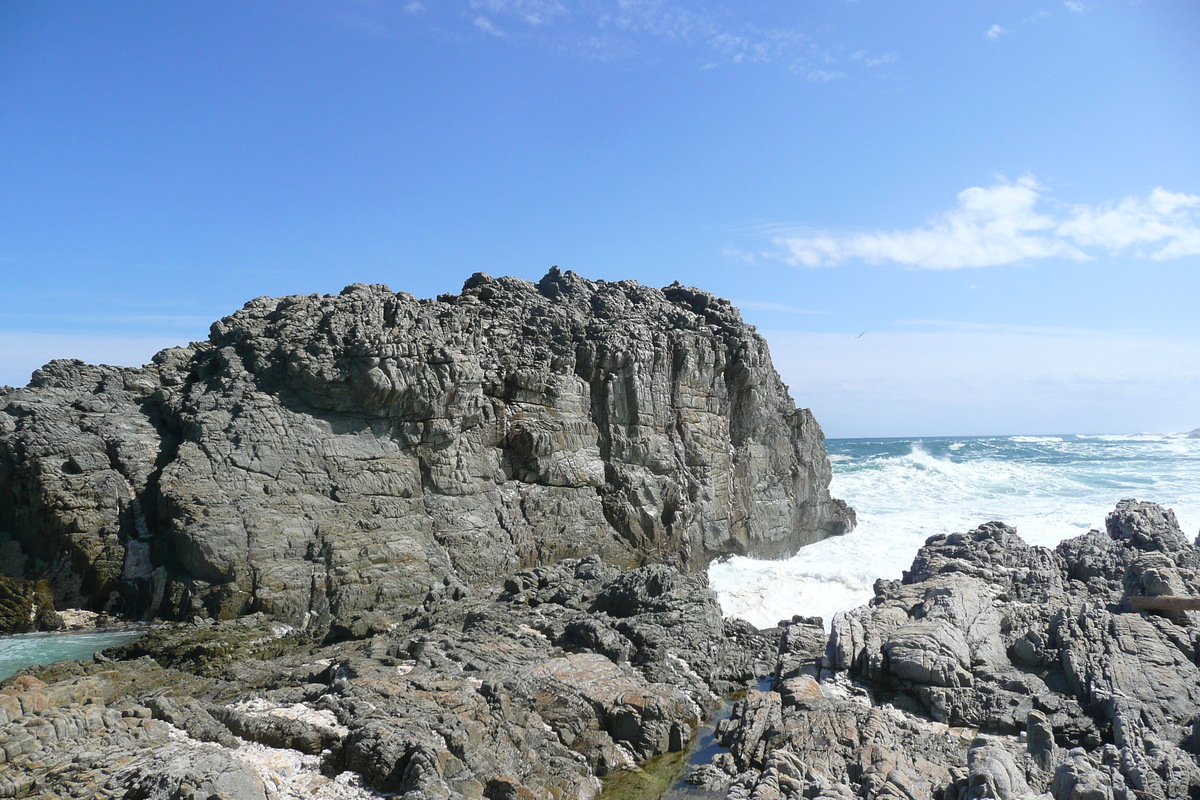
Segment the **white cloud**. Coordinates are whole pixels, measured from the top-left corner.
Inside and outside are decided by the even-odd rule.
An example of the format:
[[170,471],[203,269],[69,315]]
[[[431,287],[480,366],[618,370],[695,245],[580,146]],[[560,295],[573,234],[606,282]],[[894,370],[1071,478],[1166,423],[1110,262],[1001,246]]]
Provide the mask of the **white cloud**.
[[594,19],[599,28],[618,31],[628,35],[651,38],[670,44],[704,48],[732,63],[766,63],[778,61],[795,61],[799,54],[805,62],[813,59],[812,40],[799,29],[763,27],[752,22],[737,20],[730,10],[715,12],[707,10],[694,11],[682,4],[663,0],[617,0],[615,13],[603,12]]
[[1065,0],[1063,4],[1070,11],[1077,13],[1082,13],[1087,10],[1083,3],[1076,0]]
[[727,247],[722,250],[722,255],[728,258],[735,259],[750,264],[754,264],[757,260],[757,255],[753,252],[733,247]]
[[773,302],[746,300],[732,299],[731,302],[740,309],[785,313],[797,315],[818,315],[825,314],[828,312],[817,310],[807,309],[785,304]]
[[[526,44],[540,45],[578,58],[611,61],[642,57],[658,58],[650,52],[663,47],[693,51],[697,69],[710,69],[717,65],[774,64],[815,82],[848,77],[846,68],[853,65],[859,72],[895,61],[894,54],[861,55],[852,65],[840,44],[823,41],[824,32],[816,36],[797,26],[765,26],[736,4],[703,4],[682,0],[454,0],[444,5],[454,9],[453,19],[492,34],[504,35]],[[406,14],[432,16],[431,12],[442,8],[425,0],[412,0],[399,7]]]
[[1074,239],[1082,245],[1114,250],[1135,248],[1141,256],[1160,260],[1200,254],[1200,196],[1169,192],[1158,187],[1145,197],[1127,197],[1117,202],[1094,207],[1081,205],[1073,208],[1071,216],[1058,227],[1057,234]]
[[816,69],[805,71],[805,77],[810,82],[819,82],[823,83],[841,79],[847,77],[843,71]]
[[1079,261],[1088,257],[1070,244],[1044,235],[1055,227],[1057,221],[1034,210],[1040,187],[1032,177],[1027,176],[1012,184],[1005,183],[988,188],[972,187],[958,193],[958,208],[934,217],[925,227],[904,231],[846,234],[823,233],[805,237],[777,237],[774,242],[784,248],[784,259],[793,264],[812,267],[840,264],[852,260],[880,263],[892,262],[909,266],[933,269],[992,266],[1048,257],[1064,257]]
[[381,22],[364,14],[344,13],[342,14],[335,14],[332,18],[334,22],[345,30],[372,38],[382,38],[387,36],[387,29]]
[[522,20],[531,25],[540,25],[568,14],[567,9],[560,3],[555,0],[471,0],[471,7],[495,15],[511,16]]
[[994,41],[999,39],[1004,35],[1010,32],[1009,30],[997,24],[993,24],[985,33],[985,36],[989,39]]
[[892,263],[924,269],[949,269],[1006,265],[1050,258],[1063,258],[1079,262],[1095,259],[1096,252],[1131,252],[1134,256],[1159,260],[1200,255],[1200,196],[1156,189],[1144,197],[1127,197],[1118,202],[1098,205],[1075,205],[1059,216],[1039,210],[1045,190],[1031,175],[1012,183],[1005,182],[989,187],[971,187],[959,193],[957,208],[932,217],[924,227],[906,230],[859,233],[824,231],[774,235],[773,242],[781,249],[774,255],[791,264],[808,267],[831,266],[856,261],[874,264]]
[[850,60],[862,62],[866,67],[874,67],[894,63],[897,59],[895,55],[891,53],[886,53],[872,56],[867,50],[857,50],[849,56]]

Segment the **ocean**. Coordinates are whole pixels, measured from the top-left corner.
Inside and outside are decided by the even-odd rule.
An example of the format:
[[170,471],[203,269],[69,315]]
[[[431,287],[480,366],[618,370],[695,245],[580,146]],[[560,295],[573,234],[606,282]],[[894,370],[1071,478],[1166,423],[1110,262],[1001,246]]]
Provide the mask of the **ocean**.
[[1103,530],[1105,517],[1122,498],[1153,501],[1174,510],[1186,537],[1194,539],[1200,529],[1200,441],[1182,434],[1094,435],[830,439],[826,444],[834,474],[831,492],[857,510],[858,524],[853,532],[808,546],[790,559],[770,562],[736,556],[713,564],[708,574],[725,612],[764,628],[796,614],[823,617],[827,627],[834,613],[868,602],[876,578],[899,578],[925,540],[932,535],[968,530],[993,519],[1010,524],[1029,543],[1049,547],[1094,528]]
[[62,659],[83,660],[90,659],[95,653],[105,649],[132,642],[144,635],[144,630],[101,630],[97,631],[77,631],[57,633],[31,633],[0,637],[0,680],[7,678],[26,666],[49,664]]

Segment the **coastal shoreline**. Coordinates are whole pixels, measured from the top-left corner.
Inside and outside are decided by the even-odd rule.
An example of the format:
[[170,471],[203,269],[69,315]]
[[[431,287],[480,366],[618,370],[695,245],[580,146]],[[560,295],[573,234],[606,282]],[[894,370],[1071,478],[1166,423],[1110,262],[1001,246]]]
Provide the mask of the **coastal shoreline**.
[[[689,749],[723,696],[743,692],[716,727],[707,760],[684,769],[687,785],[714,797],[869,797],[902,789],[923,796],[959,795],[980,784],[1001,800],[1045,794],[1064,800],[1086,786],[1103,786],[1115,796],[1186,797],[1200,782],[1192,742],[1200,708],[1195,611],[1135,612],[1131,598],[1200,595],[1200,550],[1181,534],[1170,510],[1126,500],[1109,515],[1107,527],[1063,542],[1054,550],[1029,545],[1000,522],[929,540],[900,581],[878,581],[872,603],[835,616],[828,634],[819,618],[794,617],[767,631],[723,617],[705,579],[661,565],[626,571],[587,558],[513,574],[499,587],[474,586],[432,593],[423,607],[390,627],[340,642],[322,643],[261,618],[162,626],[101,662],[52,666],[6,682],[0,692],[7,740],[22,743],[7,765],[36,784],[51,774],[65,786],[99,783],[112,793],[148,791],[150,774],[239,798],[262,797],[263,766],[292,752],[291,787],[304,785],[312,797],[368,797],[374,792],[454,797],[513,796],[550,784],[575,797],[597,796],[611,776]],[[56,741],[46,720],[78,730],[70,740]],[[121,769],[106,768],[116,747],[129,756]]]
[[[352,285],[337,296],[262,297],[215,324],[208,342],[166,351],[141,370],[52,361],[24,388],[0,393],[0,512],[5,570],[25,576],[13,620],[63,622],[53,605],[155,620],[138,638],[95,659],[30,668],[0,685],[0,795],[174,800],[403,797],[407,800],[524,800],[644,792],[619,776],[657,777],[664,792],[747,799],[1080,797],[1181,799],[1199,791],[1200,639],[1195,613],[1154,598],[1200,596],[1200,553],[1163,506],[1123,499],[1099,528],[1042,548],[999,521],[931,532],[897,579],[872,578],[869,602],[820,618],[801,608],[759,627],[724,614],[705,570],[721,556],[789,557],[806,545],[853,552],[855,512],[828,492],[833,473],[820,426],[786,393],[763,341],[728,302],[696,289],[594,281],[554,269],[538,284],[474,274],[461,293],[424,301],[380,286]],[[1005,442],[929,442],[838,464],[892,504],[948,509],[931,484],[1066,473],[1062,438],[1011,437]],[[1029,457],[1015,467],[966,458],[973,448],[1020,447]],[[908,470],[908,492],[893,492],[888,469]],[[106,621],[70,612],[77,626]],[[712,717],[732,697],[727,718]]]

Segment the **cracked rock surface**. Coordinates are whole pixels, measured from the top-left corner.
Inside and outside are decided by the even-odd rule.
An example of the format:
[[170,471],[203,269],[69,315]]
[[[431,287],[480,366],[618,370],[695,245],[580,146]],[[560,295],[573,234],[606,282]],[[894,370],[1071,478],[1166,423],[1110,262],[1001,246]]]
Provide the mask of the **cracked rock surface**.
[[704,577],[657,564],[623,572],[592,557],[521,571],[485,594],[445,585],[433,588],[419,607],[365,637],[326,645],[260,616],[163,627],[98,663],[60,665],[13,678],[0,687],[0,797],[135,797],[156,800],[221,797],[254,799],[402,797],[407,798],[592,798],[600,791],[602,777],[686,748],[719,696],[771,669],[779,635],[725,620]]
[[1125,500],[1107,518],[1107,528],[1064,541],[1054,550],[1027,545],[1011,527],[994,521],[969,532],[930,537],[901,581],[878,581],[870,605],[835,615],[827,644],[816,621],[795,619],[784,630],[773,692],[752,692],[739,703],[721,733],[727,748],[702,775],[704,782],[737,798],[887,797],[924,798],[1014,798],[1047,795],[1059,800],[1094,798],[1193,798],[1200,795],[1196,725],[1200,715],[1200,619],[1196,611],[1134,611],[1131,596],[1200,596],[1200,551],[1182,535],[1173,513],[1152,503]]
[[96,663],[51,666],[13,678],[0,687],[0,797],[263,798],[594,798],[619,774],[653,770],[688,747],[729,691],[756,684],[737,697],[677,796],[756,800],[848,798],[1182,800],[1200,795],[1200,677],[1197,611],[1134,611],[1131,598],[1200,594],[1200,551],[1182,536],[1171,513],[1151,503],[1123,501],[1108,518],[1108,526],[1049,549],[1029,546],[1001,522],[927,541],[902,581],[879,581],[871,604],[836,616],[827,636],[819,619],[796,617],[767,632],[723,617],[704,576],[659,563],[625,570],[593,556],[520,570],[489,586],[443,580],[405,614],[377,613],[333,630],[325,641],[262,615],[164,626]]

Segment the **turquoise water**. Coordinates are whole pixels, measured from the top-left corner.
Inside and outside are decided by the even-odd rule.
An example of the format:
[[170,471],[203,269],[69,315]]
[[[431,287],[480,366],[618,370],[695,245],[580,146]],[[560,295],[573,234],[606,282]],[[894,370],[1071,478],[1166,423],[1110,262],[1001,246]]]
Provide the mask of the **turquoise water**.
[[126,630],[120,631],[45,633],[19,634],[0,638],[0,680],[6,679],[26,666],[49,664],[62,659],[85,660],[92,658],[95,653],[105,649],[129,643],[141,637],[145,631]]
[[1027,542],[1049,547],[1094,528],[1103,529],[1105,517],[1122,498],[1154,501],[1174,510],[1184,533],[1193,540],[1200,529],[1200,441],[1181,434],[1099,435],[1066,435],[1056,436],[938,437],[879,439],[831,439],[826,443],[834,473],[831,491],[855,508],[860,523],[854,532],[807,547],[790,560],[769,562],[738,558],[712,565],[709,576],[726,612],[766,626],[794,614],[823,616],[828,621],[836,611],[861,605],[873,597],[872,586],[877,578],[898,578],[928,536],[970,529],[994,519],[1013,525]]

